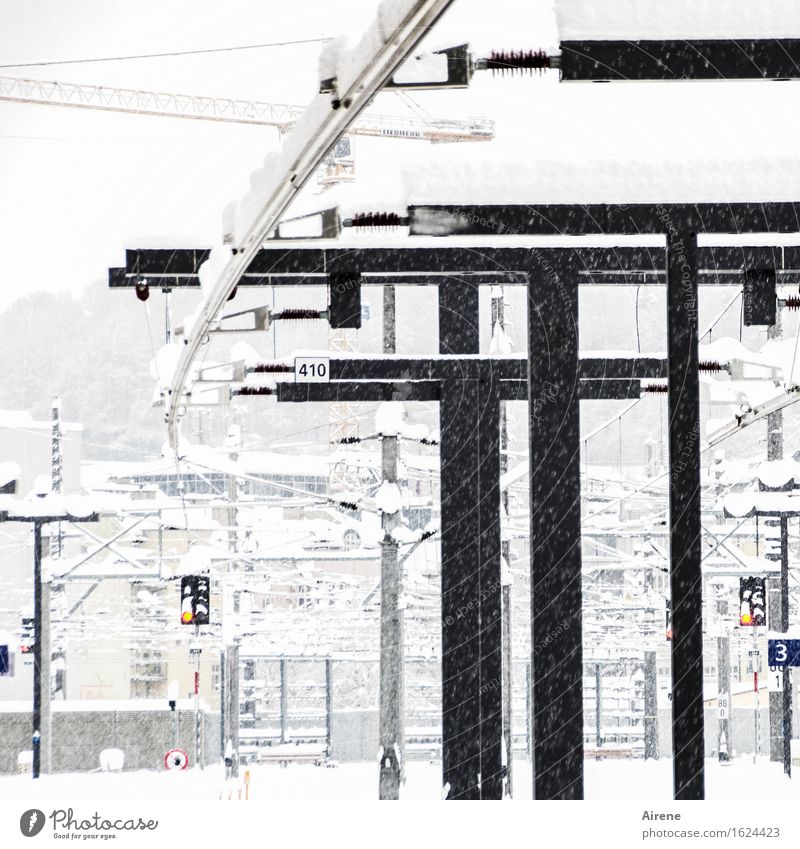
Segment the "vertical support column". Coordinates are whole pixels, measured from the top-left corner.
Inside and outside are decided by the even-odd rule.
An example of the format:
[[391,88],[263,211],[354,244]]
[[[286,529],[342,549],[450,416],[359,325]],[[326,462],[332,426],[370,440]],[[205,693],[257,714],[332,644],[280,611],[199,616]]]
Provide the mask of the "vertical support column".
[[479,514],[478,460],[479,456],[478,411],[480,402],[477,379],[442,382],[440,402],[441,460],[441,553],[442,639],[442,736],[443,782],[448,799],[471,800],[480,799],[480,627],[479,584],[480,580]]
[[[768,691],[769,709],[770,761],[784,761],[784,770],[791,770],[791,761],[785,758],[785,724],[784,715],[785,709],[783,692]],[[777,308],[774,270],[771,275],[767,273],[745,275],[745,291],[753,286],[754,278],[761,281],[769,306],[775,306],[774,321],[767,329],[767,339],[780,339],[782,334],[781,310]],[[767,461],[783,460],[783,411],[779,410],[767,415]],[[768,623],[771,627],[781,616],[783,581],[780,581],[780,588],[775,587],[775,577],[770,577],[767,582],[768,592]],[[783,519],[779,520],[782,543],[784,528]],[[783,545],[780,553],[783,555]]]
[[493,373],[491,360],[480,363],[478,436],[479,440],[478,470],[479,566],[479,618],[480,744],[481,799],[503,799],[503,722],[502,595],[503,587],[501,561],[500,434],[500,383]]
[[[785,666],[782,672],[781,714],[782,742],[782,754],[784,773],[791,778],[792,701],[791,667]],[[787,633],[789,629],[789,562],[788,519],[785,515],[780,520],[781,544],[781,606],[780,629],[782,633]]]
[[480,337],[479,318],[479,287],[471,283],[470,278],[462,279],[442,279],[438,286],[439,336],[439,349],[441,354],[478,354]]
[[[229,656],[223,649],[220,653],[220,723],[219,727],[220,739],[220,751],[225,759],[226,755],[226,744],[229,737],[228,729],[229,715],[229,711],[227,703],[228,693],[228,671]],[[229,773],[226,769],[226,779]],[[173,746],[177,745],[173,742]]]
[[[717,638],[718,695],[720,699],[725,701],[727,705],[727,715],[719,717],[718,740],[718,760],[723,763],[730,760],[732,745],[731,734],[730,711],[732,710],[731,697],[730,664],[730,638],[726,635]],[[727,615],[727,601],[724,608]]]
[[527,752],[529,760],[532,760],[533,748],[532,721],[532,676],[531,663],[526,663],[526,734]]
[[[504,796],[513,798],[513,651],[512,628],[512,594],[511,551],[510,540],[504,538],[501,542],[501,563],[505,563],[501,573],[502,595],[501,601],[502,619],[502,703],[503,741],[505,755],[504,772]],[[490,346],[491,353],[504,353],[504,347],[501,343],[505,334],[505,291],[503,287],[492,287],[491,308],[491,320],[492,342]],[[499,402],[500,454],[499,460],[501,476],[508,471],[508,426],[506,401]],[[503,521],[508,522],[509,495],[507,487],[500,494]]]
[[[499,387],[488,369],[442,385],[440,408],[441,429],[442,555],[442,613],[443,779],[451,799],[502,798],[502,715],[500,517]],[[439,349],[441,354],[476,354],[480,352],[479,317],[479,288],[468,279],[440,281],[439,288]]]
[[[402,523],[399,512],[393,513],[383,512],[381,516],[383,535],[381,545],[380,674],[379,713],[380,760],[379,775],[379,799],[399,800],[403,751],[403,661],[404,645],[403,612],[400,608],[401,574],[398,553],[398,544],[392,532]],[[385,484],[397,486],[399,443],[398,435],[381,435],[382,479]]]
[[325,659],[325,708],[326,722],[325,726],[326,734],[326,761],[331,759],[332,753],[332,722],[333,700],[333,662],[331,658]]
[[[398,800],[402,776],[404,748],[403,721],[404,643],[403,612],[400,608],[402,576],[398,545],[393,533],[402,523],[399,511],[395,513],[382,512],[381,571],[380,653],[379,736],[381,752],[379,771],[379,799]],[[381,434],[382,483],[398,486],[399,437],[395,434]],[[396,347],[395,287],[386,285],[383,290],[383,354],[395,354]]]
[[396,291],[394,285],[385,285],[383,288],[383,353],[395,353],[396,345]]
[[226,653],[229,666],[228,691],[228,717],[229,736],[232,746],[232,758],[231,777],[238,777],[239,771],[239,751],[240,745],[239,734],[240,726],[239,679],[240,661],[238,644],[231,644]]
[[580,534],[580,441],[578,359],[578,282],[567,260],[548,266],[546,271],[531,257],[528,295],[528,354],[531,526],[531,597],[533,704],[533,798],[538,799],[583,799],[583,695],[581,543]]
[[657,655],[655,651],[645,651],[644,656],[644,744],[645,750],[644,755],[645,759],[658,759],[659,755],[658,740],[657,676]]
[[727,620],[729,612],[729,589],[725,582],[721,581],[716,587],[717,595],[716,609],[718,622],[722,623],[722,630],[717,639],[717,688],[719,701],[726,709],[720,708],[718,722],[718,741],[717,745],[719,762],[724,763],[730,760],[732,748],[730,713],[732,709],[731,690],[731,684],[730,639],[727,628]]
[[704,799],[704,750],[701,540],[700,433],[699,388],[697,238],[687,222],[667,222],[667,292],[670,486],[669,491],[670,538],[670,576],[673,633],[672,648],[672,723],[674,798],[679,801]]
[[41,645],[40,668],[41,706],[40,730],[41,734],[41,741],[40,745],[41,755],[40,769],[43,774],[48,774],[52,772],[52,751],[53,747],[52,732],[52,713],[51,709],[52,693],[51,666],[52,654],[50,621],[51,599],[51,585],[48,579],[41,582]]
[[595,744],[598,750],[602,748],[603,744],[603,735],[602,730],[603,712],[602,687],[603,689],[602,676],[602,669],[600,663],[595,663],[594,671],[595,683]]
[[286,743],[288,738],[287,733],[288,697],[288,677],[287,662],[286,658],[280,658],[280,743]]
[[32,722],[32,776],[35,780],[39,777],[41,768],[42,708],[42,660],[43,656],[42,645],[42,528],[40,522],[35,521],[33,530],[34,534],[34,626],[33,689]]

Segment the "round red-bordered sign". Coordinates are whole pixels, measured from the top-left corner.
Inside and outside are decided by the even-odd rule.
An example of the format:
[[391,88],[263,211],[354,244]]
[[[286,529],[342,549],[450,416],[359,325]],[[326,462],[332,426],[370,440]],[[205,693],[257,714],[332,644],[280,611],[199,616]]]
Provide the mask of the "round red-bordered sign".
[[165,768],[169,770],[185,770],[188,766],[188,755],[184,750],[175,748],[167,752],[164,759]]

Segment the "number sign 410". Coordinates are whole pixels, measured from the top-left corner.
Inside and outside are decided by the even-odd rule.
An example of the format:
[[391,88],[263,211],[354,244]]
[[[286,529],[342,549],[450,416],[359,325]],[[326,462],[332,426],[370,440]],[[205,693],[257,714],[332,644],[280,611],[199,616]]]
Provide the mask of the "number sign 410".
[[330,382],[330,362],[329,358],[312,357],[297,357],[295,360],[295,383],[308,382]]

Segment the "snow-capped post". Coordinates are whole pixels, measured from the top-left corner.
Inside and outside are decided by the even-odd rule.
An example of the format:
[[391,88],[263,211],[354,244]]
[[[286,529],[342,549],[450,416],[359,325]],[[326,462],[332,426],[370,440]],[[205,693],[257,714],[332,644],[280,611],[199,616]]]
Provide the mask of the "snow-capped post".
[[533,686],[533,798],[538,799],[583,799],[583,690],[580,450],[578,302],[578,273],[567,256],[543,265],[536,250],[530,253],[528,293],[528,357],[531,532],[531,650]]
[[403,418],[403,405],[399,402],[386,402],[379,407],[376,416],[376,429],[381,440],[382,484],[376,496],[377,507],[380,511],[383,534],[381,546],[380,684],[379,727],[380,758],[379,779],[379,799],[398,800],[402,777],[404,740],[402,721],[403,713],[403,663],[404,641],[403,614],[400,608],[401,580],[397,541],[393,532],[401,525],[401,505],[400,492],[397,484],[399,436]]
[[666,207],[657,207],[657,213],[662,218],[667,244],[667,300],[669,451],[670,591],[674,637],[671,644],[673,770],[673,791],[675,800],[699,800],[704,798],[704,743],[701,496],[700,454],[701,448],[699,388],[697,225],[688,211],[672,212]]

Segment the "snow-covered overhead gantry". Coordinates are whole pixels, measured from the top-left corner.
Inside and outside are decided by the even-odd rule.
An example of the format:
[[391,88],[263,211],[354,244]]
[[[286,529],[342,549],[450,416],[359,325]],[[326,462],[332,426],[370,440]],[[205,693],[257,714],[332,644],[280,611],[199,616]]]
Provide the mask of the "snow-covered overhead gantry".
[[379,6],[376,20],[357,45],[348,50],[334,47],[325,48],[324,61],[328,72],[322,76],[334,80],[332,94],[318,95],[296,121],[279,154],[268,156],[262,167],[251,174],[251,189],[242,199],[229,205],[223,216],[223,236],[199,271],[205,297],[199,310],[185,328],[184,347],[180,354],[167,400],[166,420],[171,445],[178,448],[178,412],[183,404],[194,361],[203,340],[255,255],[295,196],[320,164],[326,154],[449,5],[452,0],[385,0]]

